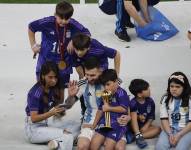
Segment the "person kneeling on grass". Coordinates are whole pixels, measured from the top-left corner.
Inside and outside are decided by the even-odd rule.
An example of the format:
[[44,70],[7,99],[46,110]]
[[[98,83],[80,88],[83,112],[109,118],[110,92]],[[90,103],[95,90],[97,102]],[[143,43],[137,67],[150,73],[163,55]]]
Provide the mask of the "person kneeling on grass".
[[135,96],[130,102],[131,118],[132,118],[131,122],[133,131],[135,135],[135,139],[136,143],[139,148],[144,148],[148,145],[146,141],[143,139],[147,139],[155,137],[159,134],[161,130],[160,127],[159,127],[152,125],[152,123],[155,118],[155,104],[153,100],[150,96],[150,92],[149,83],[141,79],[135,79],[133,80],[132,80],[129,87],[129,91]]

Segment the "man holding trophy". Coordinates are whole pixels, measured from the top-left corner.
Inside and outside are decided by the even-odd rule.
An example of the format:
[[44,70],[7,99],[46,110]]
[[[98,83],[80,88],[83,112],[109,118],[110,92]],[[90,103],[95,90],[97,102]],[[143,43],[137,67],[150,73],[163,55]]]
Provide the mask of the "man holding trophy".
[[104,85],[105,89],[104,87],[105,90],[101,96],[102,96],[102,100],[98,110],[93,124],[93,128],[96,132],[93,137],[91,143],[91,150],[96,150],[100,148],[103,143],[104,143],[105,149],[115,149],[117,144],[119,141],[124,139],[127,130],[127,126],[126,125],[124,126],[118,123],[117,118],[118,118],[122,115],[127,115],[130,113],[129,104],[129,96],[128,96],[126,91],[120,87],[118,83],[118,79],[116,71],[112,69],[104,70],[100,78],[101,82]]
[[[93,136],[94,135],[93,124],[96,114],[97,110],[101,103],[101,96],[104,89],[104,88],[100,83],[99,78],[102,73],[98,59],[95,57],[90,57],[84,62],[85,79],[80,80],[78,83],[74,81],[71,81],[68,86],[69,96],[66,100],[66,104],[68,104],[73,105],[82,95],[84,98],[84,102],[86,107],[83,118],[82,123],[80,135],[78,137],[77,149],[80,150],[89,150],[90,148],[90,143]],[[128,121],[130,120],[130,117],[126,115],[121,115],[119,116],[118,117],[118,121],[122,126],[126,126]],[[120,147],[126,145],[126,140],[119,140],[118,144]]]

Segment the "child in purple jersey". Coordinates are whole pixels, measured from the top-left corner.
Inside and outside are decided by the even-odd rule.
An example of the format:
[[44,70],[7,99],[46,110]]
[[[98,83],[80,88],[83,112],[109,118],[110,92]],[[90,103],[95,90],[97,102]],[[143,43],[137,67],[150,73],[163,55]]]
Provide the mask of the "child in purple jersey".
[[[88,29],[75,20],[70,17],[73,15],[74,10],[71,4],[65,1],[61,1],[56,5],[55,16],[51,16],[47,17],[34,21],[29,24],[29,28],[28,32],[31,48],[35,56],[38,52],[39,54],[38,60],[37,62],[36,71],[37,79],[39,79],[39,72],[43,63],[48,60],[50,60],[58,64],[59,66],[61,80],[60,85],[62,87],[61,94],[61,98],[63,101],[64,97],[64,88],[66,88],[70,78],[70,74],[72,73],[72,62],[71,58],[66,49],[70,49],[73,47],[72,44],[71,39],[74,35],[75,34],[79,32],[90,35],[90,33]],[[40,45],[36,43],[35,33],[37,32],[41,32],[42,36]]]
[[65,123],[60,121],[60,125],[56,127],[52,126],[48,123],[48,118],[58,115],[63,114],[65,111],[64,107],[60,107],[58,104],[60,102],[56,101],[55,92],[56,88],[57,90],[59,72],[56,64],[52,62],[47,62],[41,66],[40,78],[38,82],[31,88],[28,94],[27,100],[26,113],[27,116],[25,122],[25,131],[27,139],[32,143],[48,143],[49,149],[58,148],[60,148],[60,150],[64,150],[65,148],[68,150],[72,150],[73,144],[73,135],[70,133],[73,133],[77,128],[73,126],[68,127]]
[[108,69],[109,64],[108,63],[108,58],[114,59],[114,67],[117,72],[118,76],[119,75],[120,69],[120,52],[112,48],[107,47],[103,45],[95,39],[91,39],[90,37],[85,34],[81,33],[78,33],[80,34],[76,34],[72,39],[72,41],[74,48],[74,54],[72,55],[74,60],[73,66],[77,67],[77,71],[80,77],[80,78],[84,76],[83,70],[82,68],[84,61],[88,58],[92,56],[97,57],[100,61],[101,66],[102,70],[104,70]]
[[174,72],[168,79],[168,83],[166,93],[161,99],[160,112],[161,125],[163,130],[161,132],[156,145],[156,150],[168,150],[172,149],[177,150],[190,150],[191,146],[191,87],[189,83],[189,81],[185,74],[181,72]]
[[139,148],[143,148],[147,146],[147,142],[143,139],[146,138],[146,139],[156,137],[160,132],[160,127],[159,127],[152,125],[153,120],[155,120],[155,104],[152,98],[150,98],[150,92],[149,83],[144,80],[140,79],[135,79],[133,80],[132,80],[129,87],[129,91],[135,96],[130,102],[131,118],[132,118],[131,123],[133,131],[135,135],[136,143]]
[[[125,90],[120,87],[118,83],[116,71],[112,69],[108,69],[104,71],[103,72],[100,78],[100,79],[103,85],[104,85],[105,91],[110,91],[112,95],[111,97],[111,101],[109,103],[102,99],[103,100],[101,105],[100,106],[98,111],[97,111],[95,119],[93,124],[93,128],[96,128],[96,132],[93,137],[91,143],[91,148],[92,150],[96,149],[95,150],[99,149],[102,144],[104,144],[106,150],[107,149],[113,149],[117,146],[117,142],[121,140],[123,142],[119,143],[121,144],[120,148],[125,150],[126,140],[124,136],[127,130],[127,126],[122,126],[117,122],[117,118],[124,114],[128,115],[130,111],[129,106],[129,98]],[[103,125],[105,125],[105,119],[106,121],[105,114],[106,112],[110,112],[110,116],[111,128],[113,129],[107,130],[103,130]]]

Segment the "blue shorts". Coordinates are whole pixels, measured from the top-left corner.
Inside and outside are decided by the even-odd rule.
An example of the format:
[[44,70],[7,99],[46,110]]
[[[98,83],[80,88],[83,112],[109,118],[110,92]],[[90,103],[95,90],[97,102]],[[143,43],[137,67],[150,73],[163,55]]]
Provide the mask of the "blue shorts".
[[[59,76],[61,77],[60,78],[59,81],[60,79],[59,83],[59,87],[63,89],[68,87],[68,85],[70,78],[70,74],[63,74]],[[40,79],[40,72],[36,72],[36,77],[38,82]]]
[[107,138],[109,138],[117,142],[122,139],[122,137],[126,134],[127,128],[125,126],[121,126],[119,129],[115,129],[108,131],[104,131],[100,129],[97,129],[94,131],[102,135]]

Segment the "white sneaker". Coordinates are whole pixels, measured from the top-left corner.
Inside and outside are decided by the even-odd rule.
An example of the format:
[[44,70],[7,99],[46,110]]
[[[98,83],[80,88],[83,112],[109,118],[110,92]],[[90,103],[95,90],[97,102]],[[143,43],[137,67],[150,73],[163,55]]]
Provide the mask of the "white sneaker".
[[48,142],[48,146],[49,150],[58,150],[59,145],[57,141],[56,140],[52,140]]

